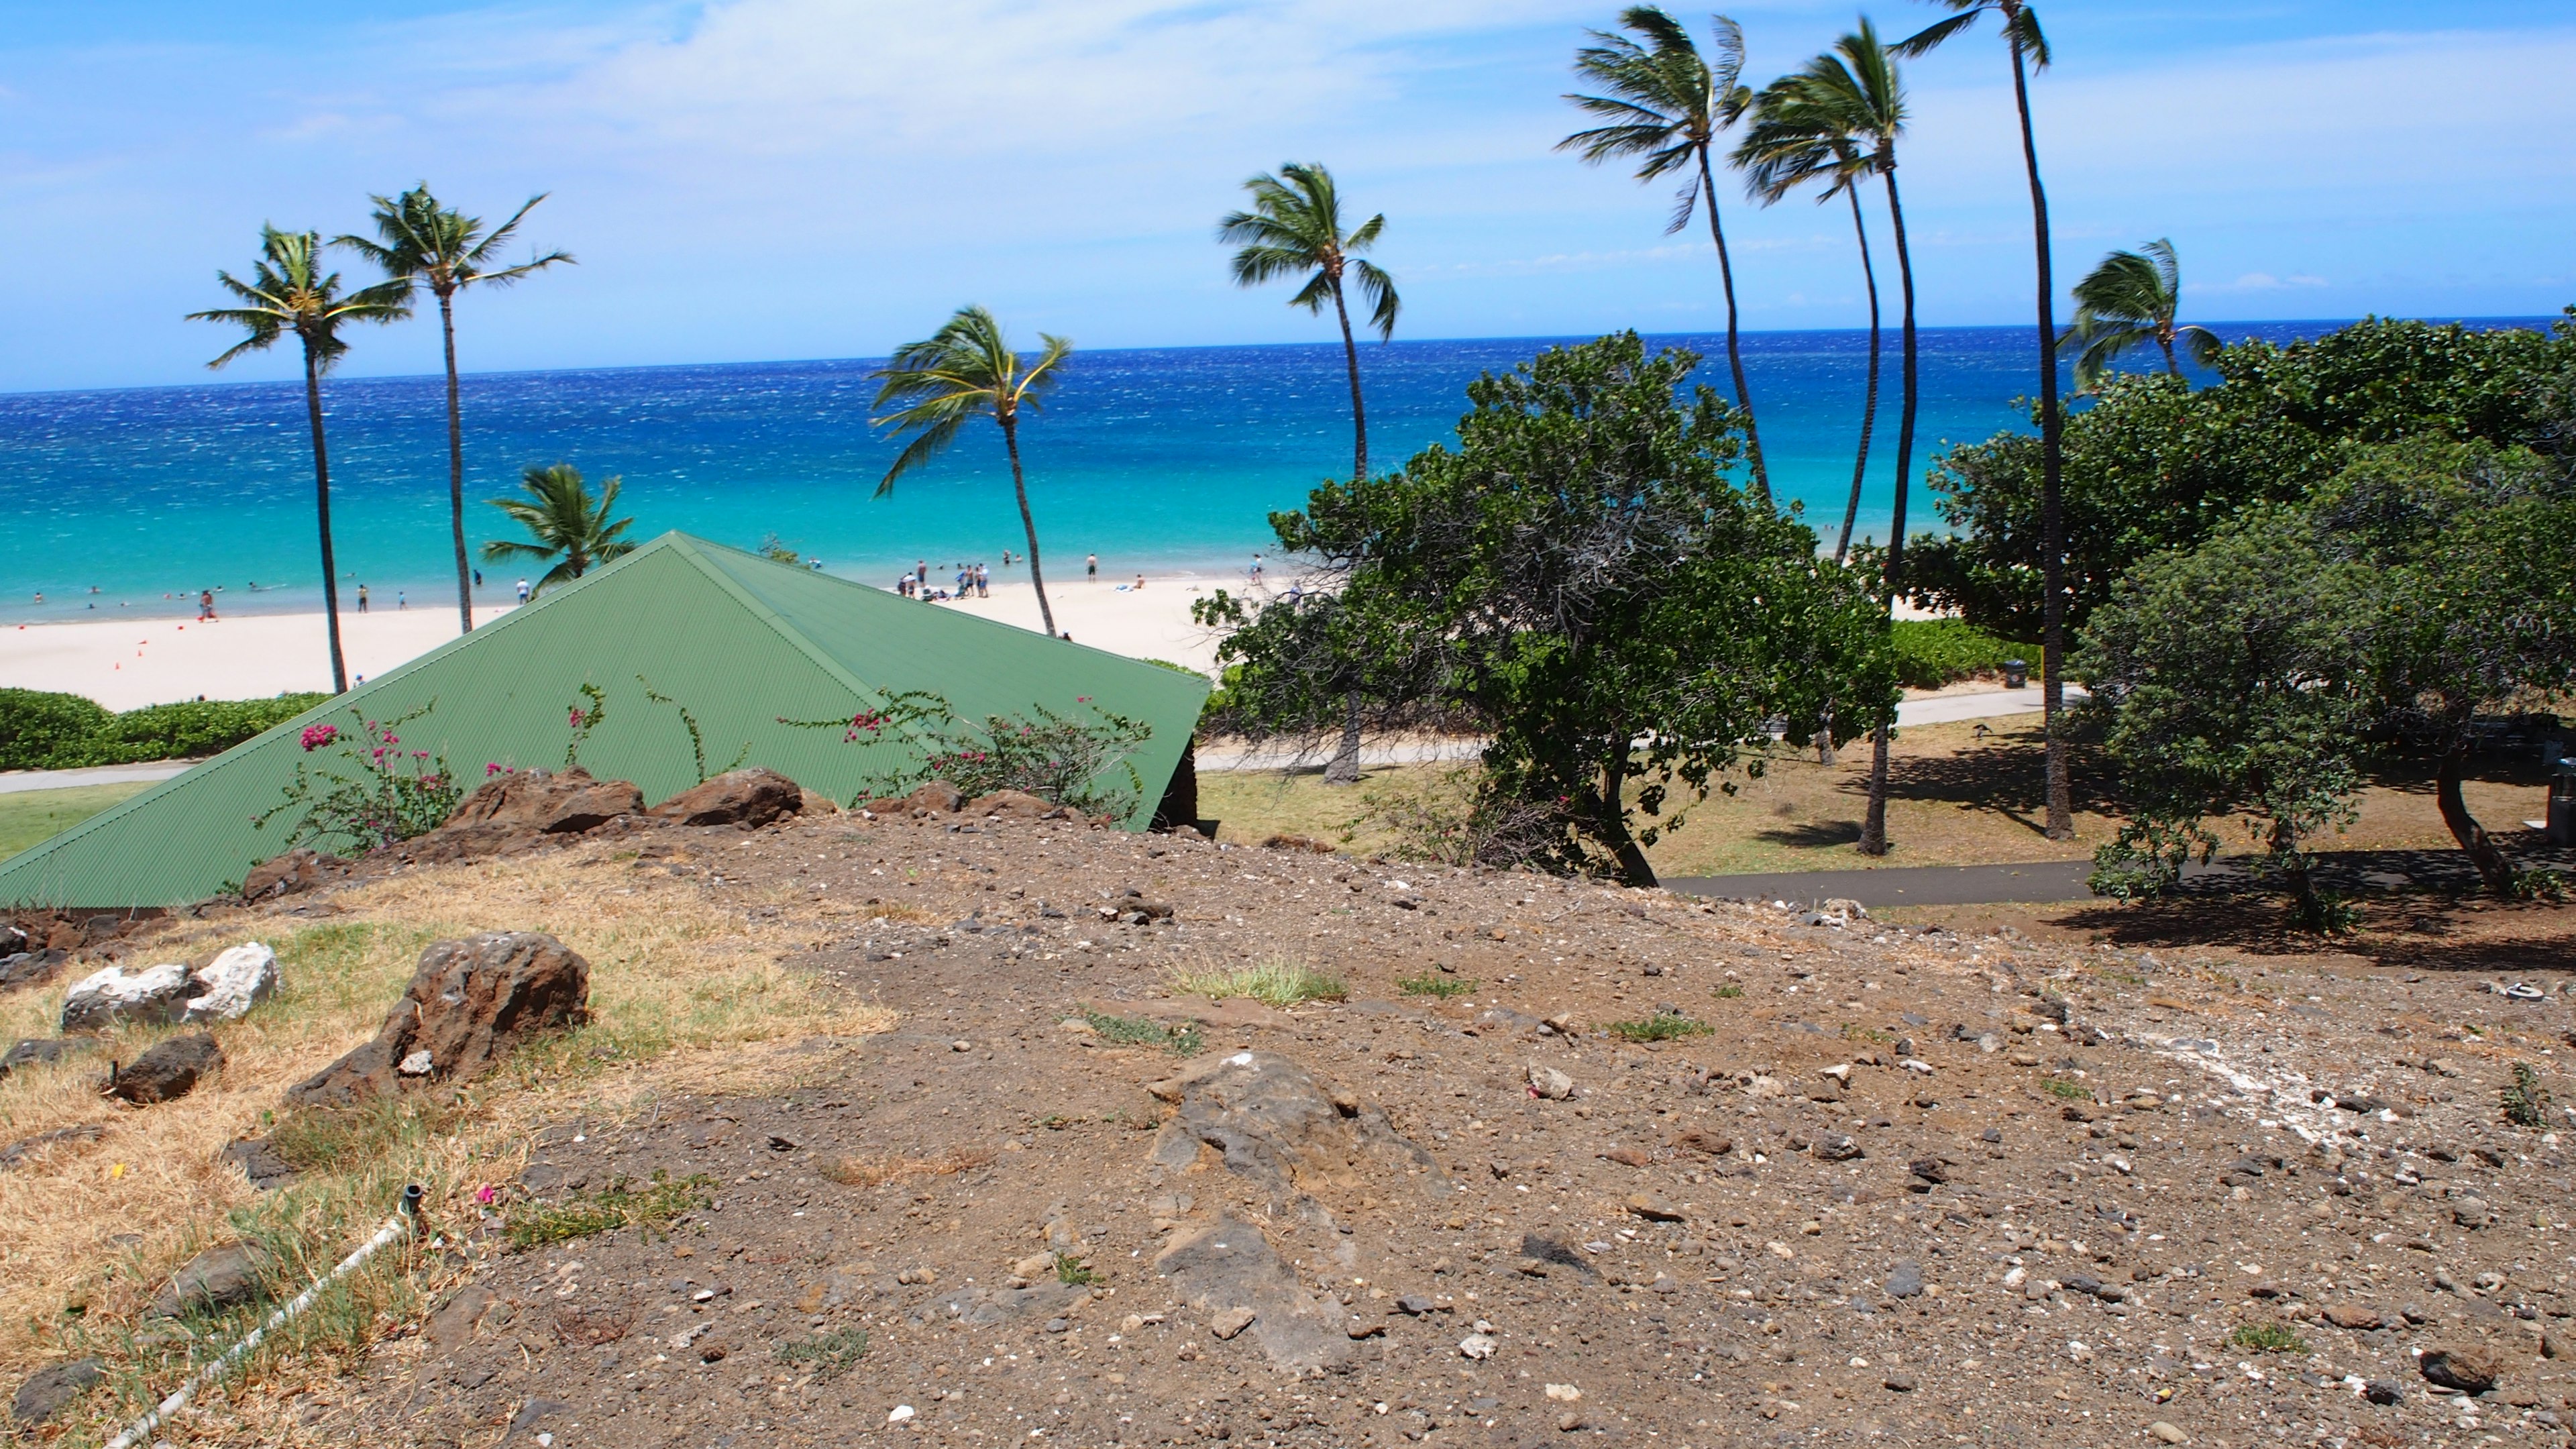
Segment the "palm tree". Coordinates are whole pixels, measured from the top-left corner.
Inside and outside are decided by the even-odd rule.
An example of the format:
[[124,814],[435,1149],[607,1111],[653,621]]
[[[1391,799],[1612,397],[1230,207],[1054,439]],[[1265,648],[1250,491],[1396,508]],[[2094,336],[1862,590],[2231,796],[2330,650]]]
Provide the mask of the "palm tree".
[[1042,350],[1027,360],[1012,350],[998,321],[982,306],[961,307],[932,337],[900,347],[885,366],[870,374],[881,381],[874,407],[896,409],[870,423],[914,435],[880,481],[875,497],[889,496],[898,477],[942,452],[970,420],[989,416],[1001,430],[1009,460],[1016,499],[1028,542],[1028,565],[1047,635],[1057,634],[1042,576],[1039,541],[1028,499],[1017,435],[1023,413],[1039,412],[1073,346],[1069,339],[1041,332]]
[[494,259],[544,193],[530,199],[501,226],[486,233],[481,220],[440,205],[423,182],[394,199],[374,195],[376,240],[347,234],[334,240],[373,261],[408,294],[413,285],[424,285],[439,299],[446,372],[452,532],[462,630],[472,631],[471,576],[463,516],[461,417],[453,315],[456,293],[471,285],[507,286],[556,262],[574,263],[571,254],[553,250],[515,266],[494,266]]
[[2062,498],[2062,420],[2058,399],[2057,333],[2054,321],[2052,245],[2045,193],[2038,164],[2027,84],[2027,70],[2047,68],[2051,51],[2034,9],[2022,0],[1934,0],[1956,13],[1898,44],[1897,52],[1908,57],[1924,55],[1990,12],[1998,16],[2008,46],[2034,226],[2042,452],[2043,703],[2046,744],[2046,835],[2060,841],[2073,838],[2068,750],[2062,727],[2065,600],[2065,533]]
[[1334,305],[1344,341],[1355,428],[1354,483],[1368,477],[1365,416],[1356,347],[1345,296],[1345,277],[1353,279],[1371,310],[1369,325],[1384,342],[1390,340],[1401,303],[1390,275],[1356,254],[1368,250],[1381,235],[1386,219],[1379,213],[1349,232],[1343,230],[1337,187],[1328,170],[1319,163],[1288,163],[1275,175],[1264,173],[1243,183],[1252,200],[1252,211],[1230,213],[1217,225],[1220,242],[1241,243],[1230,264],[1234,281],[1246,288],[1305,273],[1312,273],[1289,303],[1317,314],[1327,299]]
[[2140,252],[2115,250],[2072,289],[2077,305],[2073,323],[2062,339],[2082,345],[2074,370],[2078,386],[2089,391],[2099,385],[2112,362],[2124,351],[2152,342],[2161,348],[2169,375],[2180,376],[2176,353],[2177,342],[2196,365],[2209,367],[2223,346],[2218,336],[2204,327],[2176,324],[2179,296],[2178,261],[2169,238],[2144,244]]
[[240,305],[188,314],[188,319],[232,324],[246,329],[247,337],[207,364],[218,370],[245,352],[266,350],[291,329],[301,344],[314,463],[327,636],[335,694],[348,688],[337,610],[336,565],[331,532],[329,467],[320,384],[322,375],[349,349],[339,327],[350,321],[392,322],[410,316],[404,289],[390,282],[341,295],[339,275],[322,271],[323,242],[316,232],[284,232],[263,224],[261,254],[247,283],[219,269],[217,279]]
[[[1890,538],[1884,561],[1884,593],[1890,610],[1900,587],[1912,451],[1918,408],[1916,301],[1908,241],[1897,180],[1896,142],[1906,126],[1906,108],[1896,59],[1864,16],[1857,31],[1843,36],[1833,49],[1769,88],[1772,99],[1749,131],[1745,146],[1755,157],[1795,151],[1799,137],[1846,137],[1855,153],[1848,163],[1855,177],[1872,173],[1883,178],[1900,272],[1902,297],[1901,350],[1902,396]],[[1871,856],[1887,853],[1885,817],[1891,731],[1884,724],[1874,734],[1872,775],[1860,849]]]
[[521,485],[526,497],[487,499],[527,531],[533,541],[491,540],[482,545],[485,561],[560,559],[536,584],[531,598],[551,585],[580,578],[592,567],[631,552],[637,545],[621,537],[634,521],[630,518],[610,520],[623,486],[620,477],[607,477],[595,499],[589,492],[580,471],[567,463],[525,467]]
[[1714,67],[1702,56],[1684,27],[1656,6],[1640,5],[1623,10],[1619,24],[1643,39],[1591,30],[1595,44],[1577,52],[1577,75],[1607,92],[1601,95],[1570,94],[1564,98],[1608,124],[1567,136],[1556,149],[1577,149],[1588,165],[1630,155],[1641,156],[1636,179],[1646,182],[1680,170],[1688,179],[1666,228],[1667,234],[1682,230],[1704,197],[1709,230],[1720,264],[1727,319],[1728,356],[1737,403],[1745,418],[1749,461],[1756,492],[1767,505],[1771,494],[1739,347],[1738,312],[1729,251],[1722,227],[1709,154],[1717,136],[1738,121],[1752,101],[1752,91],[1738,82],[1744,53],[1740,27],[1723,15],[1713,17],[1717,59]]
[[1752,130],[1731,160],[1748,174],[1748,190],[1768,207],[1802,184],[1821,184],[1818,204],[1828,203],[1839,193],[1849,200],[1870,309],[1870,334],[1864,409],[1851,488],[1834,555],[1837,565],[1846,559],[1865,480],[1879,390],[1881,355],[1881,307],[1860,200],[1860,184],[1869,169],[1858,143],[1825,108],[1804,104],[1793,79],[1783,78],[1755,97]]

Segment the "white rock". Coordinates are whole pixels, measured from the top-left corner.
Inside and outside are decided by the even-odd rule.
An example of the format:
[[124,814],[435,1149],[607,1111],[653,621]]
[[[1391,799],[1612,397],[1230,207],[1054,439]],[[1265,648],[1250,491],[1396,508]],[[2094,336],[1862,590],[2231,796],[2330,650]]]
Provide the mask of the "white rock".
[[190,976],[184,963],[164,963],[130,974],[116,966],[105,967],[71,986],[66,995],[59,1023],[64,1031],[91,1030],[119,1022],[167,1023],[178,1019],[190,987]]
[[1557,1069],[1532,1064],[1526,1069],[1530,1089],[1537,1095],[1548,1100],[1563,1100],[1575,1094],[1575,1083],[1571,1077]]
[[1582,1397],[1582,1391],[1575,1385],[1549,1383],[1544,1385],[1544,1395],[1551,1400],[1569,1403],[1579,1401]]
[[222,951],[207,967],[196,973],[194,984],[199,993],[187,1001],[182,1018],[185,1023],[236,1020],[273,994],[279,978],[275,952],[263,943],[251,942]]
[[888,1414],[888,1423],[901,1423],[912,1419],[915,1415],[915,1411],[911,1405],[897,1405]]
[[405,1056],[397,1065],[398,1074],[409,1076],[427,1076],[434,1066],[431,1050],[422,1047]]
[[1463,1356],[1476,1360],[1489,1359],[1496,1352],[1497,1344],[1493,1338],[1485,1334],[1475,1332],[1460,1341],[1458,1348]]

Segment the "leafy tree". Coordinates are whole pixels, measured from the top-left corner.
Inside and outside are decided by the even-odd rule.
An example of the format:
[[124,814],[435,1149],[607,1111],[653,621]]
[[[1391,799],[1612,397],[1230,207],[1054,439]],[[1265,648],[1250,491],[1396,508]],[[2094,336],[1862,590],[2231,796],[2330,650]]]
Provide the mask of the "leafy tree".
[[2221,844],[2211,818],[2246,815],[2262,846],[2260,868],[2286,883],[2298,920],[2312,928],[2333,924],[2333,904],[2314,889],[2308,853],[2314,837],[2351,820],[2372,711],[2369,643],[2376,604],[2365,569],[2324,559],[2296,514],[2273,509],[2230,524],[2196,548],[2153,555],[2120,581],[2085,629],[2075,667],[2106,721],[2105,745],[2131,809],[2127,824],[2095,857],[2094,890],[2119,897],[2153,894],[2169,886],[2192,854],[2206,861]]
[[2098,388],[2111,363],[2123,352],[2152,343],[2161,349],[2169,375],[2180,376],[2176,353],[2177,342],[2199,367],[2210,367],[2223,344],[2216,334],[2198,325],[2178,324],[2179,290],[2178,261],[2169,238],[2144,244],[2140,252],[2115,250],[2073,288],[2078,308],[2065,339],[2081,346],[2075,373],[2079,388]]
[[1883,610],[1862,572],[1819,556],[1813,532],[1727,481],[1743,447],[1739,416],[1706,387],[1686,385],[1698,357],[1677,349],[1649,356],[1634,332],[1546,352],[1509,374],[1473,382],[1456,450],[1434,445],[1393,476],[1328,482],[1311,493],[1307,509],[1272,518],[1283,548],[1311,555],[1329,580],[1328,603],[1270,601],[1222,649],[1236,698],[1312,706],[1320,652],[1339,652],[1384,708],[1447,708],[1491,733],[1479,787],[1486,818],[1544,822],[1515,836],[1532,863],[1652,884],[1644,851],[1731,768],[1768,742],[1774,717],[1816,719],[1826,699],[1843,702],[1831,728],[1856,733],[1890,718],[1897,691]]
[[2387,734],[2434,757],[2437,804],[2444,822],[2490,891],[2509,899],[2523,892],[2523,879],[2467,807],[2462,789],[2479,713],[2539,703],[2576,685],[2576,563],[2566,545],[2576,534],[2576,489],[2536,454],[2484,444],[2418,440],[2366,450],[2319,494],[2307,510],[2321,553],[2367,572],[2379,601],[2371,641],[2378,702]]
[[[1854,174],[1876,174],[1884,183],[1899,264],[1903,304],[1901,331],[1902,394],[1890,539],[1883,556],[1885,602],[1891,610],[1903,576],[1905,527],[1913,443],[1919,402],[1915,287],[1896,171],[1896,142],[1905,129],[1907,114],[1900,74],[1893,51],[1881,42],[1866,16],[1857,31],[1842,36],[1833,49],[1767,89],[1770,98],[1748,133],[1743,151],[1755,158],[1779,154],[1827,137],[1846,137],[1858,150]],[[1892,723],[1875,732],[1868,802],[1859,847],[1865,854],[1884,855],[1889,847],[1885,824]]]
[[[2153,552],[2192,546],[2244,508],[2299,500],[2340,471],[2350,446],[2422,437],[2531,446],[2576,463],[2576,322],[2561,323],[2554,335],[2373,318],[2287,347],[2251,341],[2225,346],[2211,362],[2221,381],[2194,391],[2168,375],[2113,375],[2064,432],[2069,620],[2078,629],[2125,571]],[[1911,540],[1904,587],[1918,601],[1957,610],[1971,622],[2006,637],[2031,638],[2043,620],[2042,576],[2034,561],[2044,520],[2042,441],[2025,433],[2007,432],[1951,450],[1938,461],[1931,485],[1950,533]]]
[[1236,284],[1248,288],[1304,273],[1312,273],[1289,303],[1317,314],[1328,299],[1334,307],[1344,342],[1354,417],[1354,478],[1368,473],[1365,413],[1357,353],[1345,295],[1346,280],[1355,284],[1370,307],[1369,327],[1389,341],[1401,304],[1391,276],[1358,255],[1373,246],[1383,232],[1386,217],[1378,213],[1352,230],[1344,231],[1337,185],[1321,163],[1288,163],[1275,175],[1264,173],[1243,183],[1252,200],[1252,211],[1230,213],[1218,223],[1219,241],[1241,244],[1230,264]]
[[1858,135],[1845,128],[1854,118],[1831,107],[1806,104],[1795,78],[1775,82],[1756,97],[1751,132],[1733,155],[1733,164],[1747,173],[1748,190],[1768,207],[1803,185],[1819,186],[1819,205],[1839,194],[1849,201],[1870,310],[1869,347],[1864,407],[1852,483],[1833,555],[1838,564],[1848,556],[1864,484],[1878,401],[1881,361],[1881,306],[1860,198],[1862,182],[1870,172]]
[[913,437],[878,483],[876,497],[888,496],[898,477],[935,457],[975,418],[990,417],[1001,430],[1011,468],[1015,495],[1028,543],[1028,563],[1045,630],[1051,638],[1057,634],[1043,580],[1038,536],[1027,495],[1017,432],[1024,415],[1039,412],[1072,350],[1070,339],[1041,333],[1042,351],[1026,360],[1012,349],[998,321],[980,305],[960,308],[932,337],[900,347],[886,365],[872,374],[880,384],[874,407],[894,409],[870,422]]
[[495,265],[501,248],[512,239],[525,215],[546,196],[531,197],[503,225],[486,232],[482,220],[441,205],[423,182],[396,198],[373,196],[375,239],[346,234],[334,240],[376,263],[409,299],[413,286],[424,286],[439,300],[445,361],[452,532],[462,630],[472,631],[471,576],[464,523],[461,412],[453,317],[456,294],[473,285],[504,287],[558,262],[573,264],[574,257],[560,250],[535,255],[518,265]]
[[1990,13],[2000,18],[2000,32],[2007,42],[2034,229],[2042,483],[2041,543],[2043,694],[2046,752],[2047,836],[2062,841],[2073,837],[2069,759],[2063,724],[2063,680],[2066,642],[2065,515],[2062,485],[2062,412],[2059,404],[2051,231],[2030,106],[2027,71],[2049,66],[2051,51],[2036,11],[2023,0],[1934,0],[1955,13],[1898,44],[1900,54],[1923,56]]
[[608,477],[594,499],[579,471],[569,464],[526,467],[521,484],[526,497],[487,500],[529,533],[530,541],[492,540],[482,546],[486,562],[559,559],[536,583],[531,598],[549,586],[582,577],[590,567],[625,555],[637,545],[623,538],[633,519],[610,519],[623,486],[620,477]]
[[1728,357],[1737,406],[1742,417],[1755,495],[1768,504],[1771,494],[1738,340],[1738,311],[1729,251],[1720,217],[1710,154],[1720,135],[1743,117],[1754,96],[1739,80],[1744,54],[1741,28],[1723,14],[1711,17],[1716,45],[1714,65],[1702,55],[1685,27],[1656,6],[1636,5],[1621,12],[1620,24],[1634,36],[1591,31],[1594,44],[1578,51],[1574,68],[1584,81],[1599,86],[1605,94],[1570,94],[1565,99],[1606,124],[1568,136],[1557,148],[1577,150],[1588,165],[1631,156],[1641,157],[1635,176],[1643,183],[1680,171],[1686,180],[1665,231],[1680,232],[1704,197],[1709,230],[1718,257],[1727,316]]
[[244,327],[247,337],[207,364],[217,370],[245,352],[264,351],[291,330],[303,351],[308,419],[313,453],[328,646],[335,694],[348,688],[337,610],[337,575],[330,520],[329,465],[320,385],[321,377],[349,348],[339,329],[353,321],[386,323],[410,316],[404,287],[385,282],[342,295],[338,273],[323,271],[321,237],[315,232],[285,232],[263,225],[261,257],[247,283],[219,269],[218,282],[240,305],[188,314],[188,318]]

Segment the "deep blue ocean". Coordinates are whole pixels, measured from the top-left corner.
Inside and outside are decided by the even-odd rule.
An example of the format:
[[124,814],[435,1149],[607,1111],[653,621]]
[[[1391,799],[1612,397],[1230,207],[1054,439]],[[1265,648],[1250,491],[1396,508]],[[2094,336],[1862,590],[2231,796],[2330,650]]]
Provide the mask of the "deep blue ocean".
[[[998,559],[1025,549],[998,432],[984,424],[884,500],[871,495],[896,446],[867,427],[871,359],[469,375],[462,380],[470,540],[506,533],[506,519],[480,501],[513,490],[523,466],[570,461],[594,481],[619,475],[637,540],[674,528],[748,547],[774,535],[839,575],[883,583],[919,558],[937,565]],[[319,581],[308,436],[298,382],[0,395],[0,621],[70,620],[113,609],[176,611],[200,588],[221,587],[227,610],[317,608]],[[1349,398],[1338,344],[1078,352],[1045,412],[1022,428],[1030,495],[1051,576],[1070,577],[1096,551],[1106,572],[1235,574],[1271,540],[1265,517],[1350,465]],[[415,608],[452,601],[441,379],[409,377],[326,380],[338,556],[346,587],[364,581],[381,609],[404,591]],[[1849,485],[1865,378],[1866,332],[1747,333],[1745,358],[1775,493],[1803,504],[1829,546]],[[1924,330],[1912,527],[1938,527],[1919,478],[1944,446],[2029,424],[2015,400],[2034,391],[2035,342],[2026,326]],[[1468,382],[1563,339],[1494,339],[1363,346],[1372,465],[1382,471],[1451,434]],[[1892,494],[1898,405],[1897,336],[1890,326],[1861,534],[1884,537]],[[1655,338],[1703,353],[1702,377],[1728,396],[1722,336]],[[2290,340],[2336,323],[2223,325],[2221,335]],[[488,570],[483,601],[504,600],[516,566]],[[2480,324],[2546,326],[2546,318]]]

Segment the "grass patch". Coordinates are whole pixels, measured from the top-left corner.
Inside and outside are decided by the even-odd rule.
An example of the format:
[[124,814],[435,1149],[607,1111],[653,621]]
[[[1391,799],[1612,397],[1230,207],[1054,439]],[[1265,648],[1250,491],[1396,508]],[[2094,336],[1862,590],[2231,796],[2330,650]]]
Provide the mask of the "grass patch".
[[2241,1323],[2230,1336],[2229,1342],[2250,1351],[2267,1353],[2304,1354],[2309,1353],[2309,1346],[2293,1327],[2283,1323]]
[[1659,1011],[1652,1016],[1640,1020],[1609,1023],[1607,1030],[1613,1035],[1630,1042],[1655,1042],[1683,1039],[1712,1033],[1713,1027],[1677,1012]]
[[868,1350],[869,1342],[866,1330],[855,1325],[817,1333],[781,1344],[775,1350],[776,1360],[790,1367],[809,1367],[818,1379],[828,1381],[854,1367]]
[[1098,1275],[1090,1268],[1083,1265],[1075,1255],[1060,1252],[1055,1255],[1055,1271],[1060,1283],[1070,1286],[1088,1286],[1099,1282]]
[[1344,1000],[1349,993],[1341,980],[1286,958],[1274,958],[1256,965],[1225,970],[1174,973],[1169,980],[1172,990],[1216,999],[1248,997],[1278,1008],[1309,1000]]
[[2062,1078],[2051,1078],[2040,1083],[2044,1091],[2059,1098],[2070,1100],[2090,1100],[2093,1095],[2092,1090],[2084,1084]]
[[2512,1080],[2500,1090],[2501,1110],[2506,1120],[2513,1125],[2531,1128],[2545,1126],[2552,1097],[2529,1062],[2516,1061],[2511,1065]]
[[1086,1010],[1081,1016],[1104,1041],[1120,1045],[1148,1046],[1170,1050],[1181,1056],[1193,1055],[1204,1049],[1204,1041],[1195,1023],[1168,1024],[1143,1017],[1122,1017]]
[[1427,996],[1444,999],[1467,995],[1477,988],[1478,982],[1472,979],[1434,973],[1427,973],[1398,979],[1398,985],[1403,994],[1413,996]]
[[77,824],[116,805],[150,787],[153,782],[133,782],[0,794],[0,859],[28,849]]
[[703,1173],[673,1180],[666,1171],[657,1169],[648,1183],[639,1189],[623,1176],[598,1193],[579,1196],[558,1204],[527,1203],[514,1206],[507,1218],[506,1234],[512,1247],[521,1251],[634,1225],[649,1234],[666,1234],[670,1224],[687,1214],[704,1209],[714,1200],[715,1179]]
[[1839,1031],[1845,1040],[1881,1045],[1893,1044],[1894,1038],[1887,1032],[1858,1023],[1845,1023]]
[[1721,985],[1715,988],[1712,993],[1715,998],[1722,999],[1735,999],[1740,998],[1744,995],[1743,988],[1739,985],[1730,983]]

